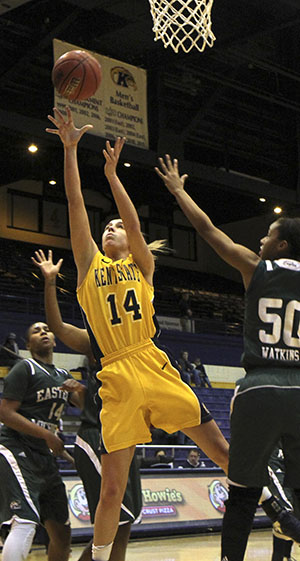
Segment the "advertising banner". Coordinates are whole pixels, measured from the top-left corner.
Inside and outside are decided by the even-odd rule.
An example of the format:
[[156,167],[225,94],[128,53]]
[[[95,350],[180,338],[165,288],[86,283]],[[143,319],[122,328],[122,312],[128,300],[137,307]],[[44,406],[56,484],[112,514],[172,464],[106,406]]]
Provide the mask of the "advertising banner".
[[[225,508],[224,503],[228,496],[226,478],[220,474],[186,474],[177,472],[172,474],[142,475],[142,484],[143,505],[141,525],[159,523],[162,528],[165,523],[175,522],[180,523],[209,520],[222,519]],[[65,478],[64,482],[66,486],[69,503],[71,526],[74,529],[91,527],[88,507],[82,483],[78,477]],[[258,509],[256,516],[264,515],[263,509]]]
[[65,107],[69,106],[72,112],[75,124],[79,128],[86,124],[92,124],[94,128],[89,133],[108,139],[114,139],[118,136],[125,136],[128,144],[143,148],[148,149],[147,97],[147,76],[145,70],[123,62],[89,51],[83,47],[81,47],[55,39],[53,40],[54,63],[62,54],[72,50],[84,50],[94,56],[102,66],[102,83],[94,95],[86,100],[68,101],[55,91],[54,105],[65,115]]

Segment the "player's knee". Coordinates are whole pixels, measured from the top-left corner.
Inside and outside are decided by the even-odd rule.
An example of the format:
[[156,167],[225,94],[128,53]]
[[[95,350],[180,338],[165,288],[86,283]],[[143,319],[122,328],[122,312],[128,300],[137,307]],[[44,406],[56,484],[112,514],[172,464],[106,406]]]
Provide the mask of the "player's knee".
[[68,525],[62,525],[62,530],[60,536],[62,547],[69,547],[71,542],[71,528],[70,524],[66,524]]
[[121,503],[124,494],[124,490],[125,489],[121,488],[120,482],[116,479],[112,479],[107,481],[106,482],[102,481],[101,492],[101,502],[110,504],[111,502],[115,502],[117,501]]
[[14,558],[14,561],[23,561],[27,558],[32,544],[36,529],[36,524],[32,522],[19,522],[14,520],[12,524],[10,532],[5,542],[2,553],[2,561],[10,561]]
[[51,532],[50,537],[50,541],[53,540],[55,541],[55,545],[61,550],[65,550],[70,547],[71,539],[71,528],[70,524],[57,524],[55,528],[55,531]]
[[226,503],[234,506],[236,504],[240,505],[243,504],[247,508],[254,509],[258,503],[259,499],[261,495],[261,488],[243,487],[238,486],[234,485],[229,485],[229,495],[228,499]]

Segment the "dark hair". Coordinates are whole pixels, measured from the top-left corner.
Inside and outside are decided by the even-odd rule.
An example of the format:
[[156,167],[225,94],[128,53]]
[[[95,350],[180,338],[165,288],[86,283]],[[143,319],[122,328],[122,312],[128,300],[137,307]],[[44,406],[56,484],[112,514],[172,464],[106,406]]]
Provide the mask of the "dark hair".
[[289,249],[289,258],[300,260],[300,218],[296,217],[297,218],[280,217],[276,222],[276,226],[278,230],[279,234],[279,239],[287,241]]
[[34,324],[34,323],[30,325],[27,329],[25,333],[25,340],[26,344],[29,343],[30,335],[30,331],[32,327]]

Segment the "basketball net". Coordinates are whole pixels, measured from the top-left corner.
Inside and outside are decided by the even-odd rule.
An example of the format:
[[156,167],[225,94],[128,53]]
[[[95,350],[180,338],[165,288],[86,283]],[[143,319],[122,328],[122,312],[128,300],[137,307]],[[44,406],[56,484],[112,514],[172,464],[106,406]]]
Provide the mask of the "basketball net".
[[211,29],[211,11],[214,0],[149,0],[154,25],[152,29],[155,34],[155,41],[162,39],[165,49],[170,45],[176,53],[181,49],[187,53],[195,46],[202,53],[206,46],[212,47],[215,40],[216,39]]

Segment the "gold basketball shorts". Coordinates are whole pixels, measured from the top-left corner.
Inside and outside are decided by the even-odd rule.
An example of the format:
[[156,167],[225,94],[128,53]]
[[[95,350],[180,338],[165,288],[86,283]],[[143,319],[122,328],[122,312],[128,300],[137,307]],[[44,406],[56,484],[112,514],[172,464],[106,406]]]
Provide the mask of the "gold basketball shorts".
[[102,406],[100,417],[102,428],[102,446],[108,453],[129,447],[133,445],[151,442],[150,426],[158,427],[171,434],[182,429],[199,425],[201,419],[200,404],[196,396],[190,387],[182,381],[178,370],[172,366],[167,354],[155,346],[151,339],[142,343],[125,348],[121,351],[103,357],[102,362],[103,369],[97,375],[102,384],[100,391]]

